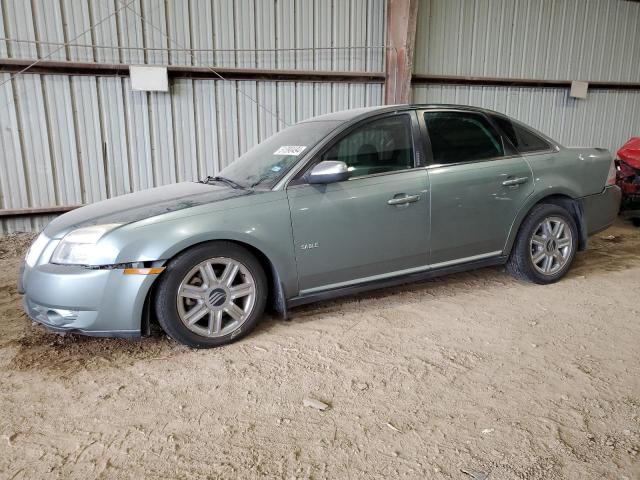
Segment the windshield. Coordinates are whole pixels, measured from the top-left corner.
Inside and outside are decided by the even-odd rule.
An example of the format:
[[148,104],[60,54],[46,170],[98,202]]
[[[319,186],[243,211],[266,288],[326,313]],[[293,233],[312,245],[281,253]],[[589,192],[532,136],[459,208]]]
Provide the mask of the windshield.
[[287,128],[265,140],[248,151],[231,164],[220,171],[219,176],[232,181],[244,188],[250,188],[258,186],[262,188],[271,188],[301,157],[305,153],[342,122],[334,121],[317,121],[297,124]]

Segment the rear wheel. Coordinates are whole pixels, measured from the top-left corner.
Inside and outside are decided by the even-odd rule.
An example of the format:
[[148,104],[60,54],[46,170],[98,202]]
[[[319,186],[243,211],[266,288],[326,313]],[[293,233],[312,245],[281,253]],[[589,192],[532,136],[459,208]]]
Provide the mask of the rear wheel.
[[578,233],[575,221],[569,212],[560,206],[549,204],[540,204],[533,208],[529,215],[522,224],[507,264],[507,270],[516,277],[540,284],[546,284],[556,282],[566,274],[572,263],[577,249]]
[[245,249],[231,242],[210,242],[190,249],[169,262],[158,287],[155,299],[156,312],[160,324],[169,336],[182,343],[195,348],[206,348],[222,345],[242,337],[254,328],[264,311],[267,295],[267,283],[265,273],[256,258]]

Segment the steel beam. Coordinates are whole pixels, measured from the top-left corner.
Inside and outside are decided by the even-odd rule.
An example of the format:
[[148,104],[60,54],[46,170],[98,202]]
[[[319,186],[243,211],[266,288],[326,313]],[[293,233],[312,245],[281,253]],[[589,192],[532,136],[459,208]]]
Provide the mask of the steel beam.
[[[461,76],[427,75],[429,74],[413,74],[411,83],[414,85],[426,84],[445,85],[467,85],[490,86],[536,87],[559,88],[571,88],[571,80],[552,80],[513,78],[483,77]],[[640,83],[634,82],[611,82],[595,81],[589,82],[589,89],[631,90],[640,90]]]
[[37,215],[58,214],[65,213],[80,207],[83,205],[73,205],[69,206],[63,206],[41,207],[28,208],[8,209],[0,209],[0,218],[7,217],[13,217]]
[[[181,77],[205,79],[212,79],[247,80],[317,81],[334,82],[342,81],[351,82],[382,83],[385,79],[385,72],[339,71],[276,70],[263,69],[217,68],[185,66],[170,66],[167,69],[169,77]],[[82,62],[54,61],[40,61],[28,70],[29,73],[48,74],[121,76],[129,76],[129,64],[117,64]],[[32,64],[35,60],[13,59],[0,59],[0,71],[9,72],[17,72]]]

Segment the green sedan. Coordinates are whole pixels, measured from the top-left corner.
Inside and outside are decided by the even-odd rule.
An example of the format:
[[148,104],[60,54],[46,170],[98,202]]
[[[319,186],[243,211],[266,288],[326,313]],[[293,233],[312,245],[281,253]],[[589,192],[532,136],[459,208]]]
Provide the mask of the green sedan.
[[588,236],[613,224],[620,202],[612,156],[607,150],[596,148],[566,148],[537,131],[496,112],[454,105],[406,105],[359,109],[327,114],[298,123],[265,140],[217,174],[200,182],[187,182],[143,191],[86,206],[56,218],[45,229],[28,251],[19,283],[27,315],[53,331],[102,336],[136,337],[146,334],[155,319],[173,339],[193,347],[214,347],[241,338],[254,328],[268,307],[286,317],[288,309],[297,305],[479,267],[502,264],[517,278],[541,284],[556,282],[566,274],[578,250],[586,249]]

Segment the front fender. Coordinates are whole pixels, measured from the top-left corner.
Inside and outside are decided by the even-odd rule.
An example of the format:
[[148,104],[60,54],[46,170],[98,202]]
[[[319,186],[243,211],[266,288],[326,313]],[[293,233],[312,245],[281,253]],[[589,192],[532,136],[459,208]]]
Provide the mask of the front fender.
[[212,210],[200,207],[193,210],[183,210],[181,215],[171,214],[123,226],[111,235],[109,239],[119,251],[117,263],[166,261],[188,248],[199,243],[216,240],[234,241],[246,244],[260,251],[268,258],[280,279],[286,296],[291,297],[297,294],[297,275],[288,202],[284,191],[278,191],[256,197],[260,202],[244,199],[231,203],[224,209],[217,208]]

